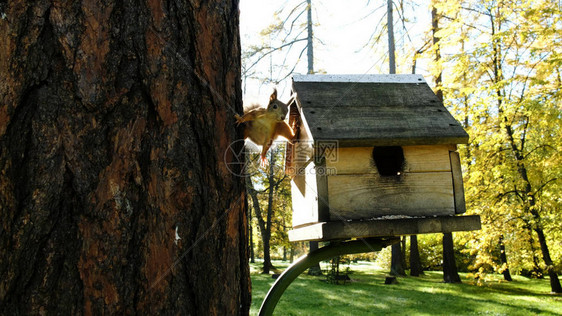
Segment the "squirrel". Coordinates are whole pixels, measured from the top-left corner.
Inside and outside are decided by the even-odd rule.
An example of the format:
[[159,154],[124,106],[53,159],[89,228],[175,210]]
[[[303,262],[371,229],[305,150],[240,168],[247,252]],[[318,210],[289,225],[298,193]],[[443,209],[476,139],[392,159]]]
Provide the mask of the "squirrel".
[[262,146],[260,165],[263,167],[267,164],[266,154],[275,139],[280,135],[290,141],[291,141],[295,134],[293,130],[284,120],[288,112],[288,105],[282,102],[277,99],[277,89],[273,90],[267,108],[262,108],[257,105],[246,110],[243,116],[235,115],[238,124],[245,123],[244,134],[244,139],[248,138],[257,145]]

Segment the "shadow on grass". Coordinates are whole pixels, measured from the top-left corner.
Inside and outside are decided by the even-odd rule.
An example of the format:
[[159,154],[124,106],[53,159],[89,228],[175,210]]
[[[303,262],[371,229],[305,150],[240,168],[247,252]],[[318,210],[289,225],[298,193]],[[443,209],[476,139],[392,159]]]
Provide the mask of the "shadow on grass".
[[[398,284],[384,285],[385,272],[378,271],[373,273],[357,272],[352,273],[353,282],[343,285],[335,285],[322,282],[323,277],[314,277],[302,275],[288,288],[277,306],[275,314],[282,315],[450,315],[475,315],[479,314],[498,315],[558,315],[557,311],[562,310],[562,302],[559,297],[546,294],[545,285],[548,286],[548,280],[540,280],[514,281],[514,283],[496,283],[486,286],[478,286],[464,283],[460,284],[443,284],[441,273],[431,272],[421,277],[401,277]],[[275,281],[269,276],[261,276],[253,275],[253,301],[252,314],[256,314],[267,291]]]

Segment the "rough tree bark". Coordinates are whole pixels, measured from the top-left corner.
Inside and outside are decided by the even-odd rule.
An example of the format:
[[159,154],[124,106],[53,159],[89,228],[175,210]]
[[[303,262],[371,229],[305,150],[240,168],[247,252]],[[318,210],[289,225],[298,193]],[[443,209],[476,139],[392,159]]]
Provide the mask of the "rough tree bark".
[[0,183],[0,315],[29,314],[94,315],[105,314],[195,314],[204,315],[247,314],[249,307],[249,273],[247,263],[247,228],[243,178],[230,174],[227,163],[235,158],[226,148],[241,136],[235,129],[234,111],[241,113],[240,56],[237,1],[57,1],[14,1],[0,7]]

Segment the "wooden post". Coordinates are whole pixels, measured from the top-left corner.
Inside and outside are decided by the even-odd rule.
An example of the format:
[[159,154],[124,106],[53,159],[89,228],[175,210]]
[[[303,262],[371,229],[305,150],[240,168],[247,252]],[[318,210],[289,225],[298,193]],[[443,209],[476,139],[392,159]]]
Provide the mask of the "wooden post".
[[410,275],[413,276],[419,276],[419,275],[423,274],[423,272],[420,260],[419,250],[417,238],[417,235],[411,235],[410,238]]
[[454,249],[452,233],[451,232],[447,232],[443,234],[443,278],[445,283],[461,283],[461,280],[457,270],[454,254]]

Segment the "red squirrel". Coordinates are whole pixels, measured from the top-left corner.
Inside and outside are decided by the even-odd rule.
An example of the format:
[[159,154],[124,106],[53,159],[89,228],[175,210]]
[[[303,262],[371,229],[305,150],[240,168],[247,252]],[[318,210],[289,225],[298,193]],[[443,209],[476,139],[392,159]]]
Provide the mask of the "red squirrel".
[[238,124],[245,123],[244,134],[244,139],[248,138],[257,145],[262,146],[260,166],[264,167],[267,163],[266,154],[275,139],[280,135],[290,141],[294,136],[294,131],[284,120],[288,110],[288,106],[277,99],[277,89],[273,90],[267,108],[253,107],[246,110],[243,116],[235,115]]

